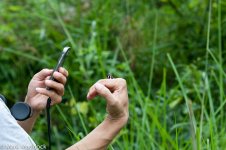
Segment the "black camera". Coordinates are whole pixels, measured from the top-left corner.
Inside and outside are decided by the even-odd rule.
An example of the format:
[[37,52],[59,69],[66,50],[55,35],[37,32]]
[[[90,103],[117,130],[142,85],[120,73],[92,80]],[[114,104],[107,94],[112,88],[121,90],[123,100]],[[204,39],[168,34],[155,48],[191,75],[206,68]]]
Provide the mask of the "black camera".
[[[31,108],[27,103],[21,102],[16,102],[18,103],[14,104],[10,110],[11,113],[14,118],[19,121],[23,121],[29,118],[29,116],[30,118],[32,114],[32,110]],[[5,97],[4,96],[0,94],[0,98],[7,106],[7,101]]]

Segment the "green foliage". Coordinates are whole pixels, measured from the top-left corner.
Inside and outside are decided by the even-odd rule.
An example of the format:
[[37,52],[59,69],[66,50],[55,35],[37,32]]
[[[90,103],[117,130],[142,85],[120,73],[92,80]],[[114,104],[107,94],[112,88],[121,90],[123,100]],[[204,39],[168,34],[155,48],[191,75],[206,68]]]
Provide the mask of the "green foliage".
[[[105,103],[103,99],[97,98],[89,102],[85,98],[90,86],[99,79],[105,78],[108,71],[116,77],[121,77],[127,79],[130,102],[130,118],[128,123],[113,142],[109,149],[142,149],[221,149],[225,147],[225,130],[226,118],[224,114],[226,99],[226,92],[225,88],[226,82],[226,53],[225,48],[226,30],[226,1],[199,1],[195,0],[187,1],[166,0],[154,1],[141,0],[137,1],[133,0],[82,0],[78,1],[68,0],[64,1],[54,0],[23,0],[19,1],[7,0],[0,0],[0,60],[1,82],[0,91],[13,103],[18,100],[23,100],[26,95],[26,89],[30,79],[37,72],[43,68],[53,68],[61,51],[64,46],[71,46],[72,49],[65,63],[70,75],[67,84],[63,103],[51,108],[53,132],[53,149],[63,149],[74,143],[83,137],[103,120],[105,113]],[[47,144],[47,127],[44,112],[36,123],[32,136],[37,144]]]

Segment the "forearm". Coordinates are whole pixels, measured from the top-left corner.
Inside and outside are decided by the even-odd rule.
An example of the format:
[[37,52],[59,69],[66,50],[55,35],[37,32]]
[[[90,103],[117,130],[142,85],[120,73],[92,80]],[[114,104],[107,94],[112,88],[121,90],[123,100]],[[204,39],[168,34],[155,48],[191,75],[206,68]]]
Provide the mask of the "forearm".
[[113,139],[119,132],[124,125],[125,125],[127,121],[127,117],[123,118],[119,119],[121,120],[111,120],[107,118],[98,126],[91,132],[85,137],[82,140],[68,148],[68,150],[102,150],[106,149]]
[[31,117],[23,121],[17,121],[18,123],[28,134],[31,133],[32,130],[37,118],[38,118],[39,114],[40,114],[41,110],[37,110],[33,108],[32,107],[30,103],[27,101],[29,101],[29,97],[27,96],[26,95],[25,102],[26,103],[31,107],[32,111]]
[[34,125],[38,116],[39,116],[39,112],[33,112],[32,116],[26,120],[22,121],[17,121],[20,126],[28,133],[30,133],[31,132]]

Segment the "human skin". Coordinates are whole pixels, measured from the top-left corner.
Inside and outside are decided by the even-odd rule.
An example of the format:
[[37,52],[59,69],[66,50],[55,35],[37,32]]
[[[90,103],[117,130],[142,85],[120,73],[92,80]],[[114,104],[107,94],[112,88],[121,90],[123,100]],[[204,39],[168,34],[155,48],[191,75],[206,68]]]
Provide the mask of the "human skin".
[[[106,101],[106,107],[107,115],[101,124],[100,124],[84,138],[68,148],[68,150],[101,150],[106,148],[127,122],[129,116],[128,107],[128,97],[126,80],[119,78],[113,79],[101,79],[91,86],[87,95],[87,100],[92,100],[94,97],[99,96],[103,97]],[[24,121],[17,121],[26,132],[30,133],[41,111],[46,108],[47,99],[50,97],[52,101],[51,102],[51,106],[57,104],[61,102],[64,91],[64,86],[67,80],[68,72],[67,70],[61,67],[58,72],[54,72],[53,76],[57,81],[48,80],[53,70],[49,69],[44,69],[34,75],[28,86],[28,90],[25,102],[29,104],[33,111],[33,115],[28,119]],[[46,87],[48,87],[52,90],[47,90]]]
[[[36,120],[41,112],[42,110],[46,108],[47,99],[50,97],[51,99],[51,105],[57,104],[61,102],[62,101],[62,97],[64,93],[64,84],[65,86],[67,80],[68,72],[67,70],[61,67],[60,69],[59,67],[59,72],[54,72],[53,77],[58,81],[53,81],[49,79],[53,71],[52,69],[44,69],[34,75],[30,82],[28,86],[28,91],[26,96],[25,101],[32,109],[32,116],[26,120],[24,121],[18,121],[18,123],[27,133],[31,132]],[[46,87],[48,87],[52,90],[47,90]]]
[[127,85],[125,80],[121,78],[116,78],[118,79],[104,79],[100,80],[93,85],[90,89],[87,95],[87,99],[91,100],[98,95],[106,99],[106,107],[107,115],[103,122],[100,124],[92,131],[85,137],[82,140],[68,148],[68,150],[103,150],[107,148],[107,147],[113,139],[127,122],[129,116],[128,107],[128,100]]

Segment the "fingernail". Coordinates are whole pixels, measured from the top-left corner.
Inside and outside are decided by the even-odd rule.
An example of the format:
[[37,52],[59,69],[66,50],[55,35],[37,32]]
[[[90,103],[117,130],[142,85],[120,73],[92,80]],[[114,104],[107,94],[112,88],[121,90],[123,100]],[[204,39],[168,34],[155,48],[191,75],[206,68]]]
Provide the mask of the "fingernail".
[[36,91],[40,91],[42,89],[40,88],[36,88]]
[[88,101],[90,98],[90,94],[88,92],[87,97]]
[[90,95],[90,94],[88,91],[87,95],[87,99]]

